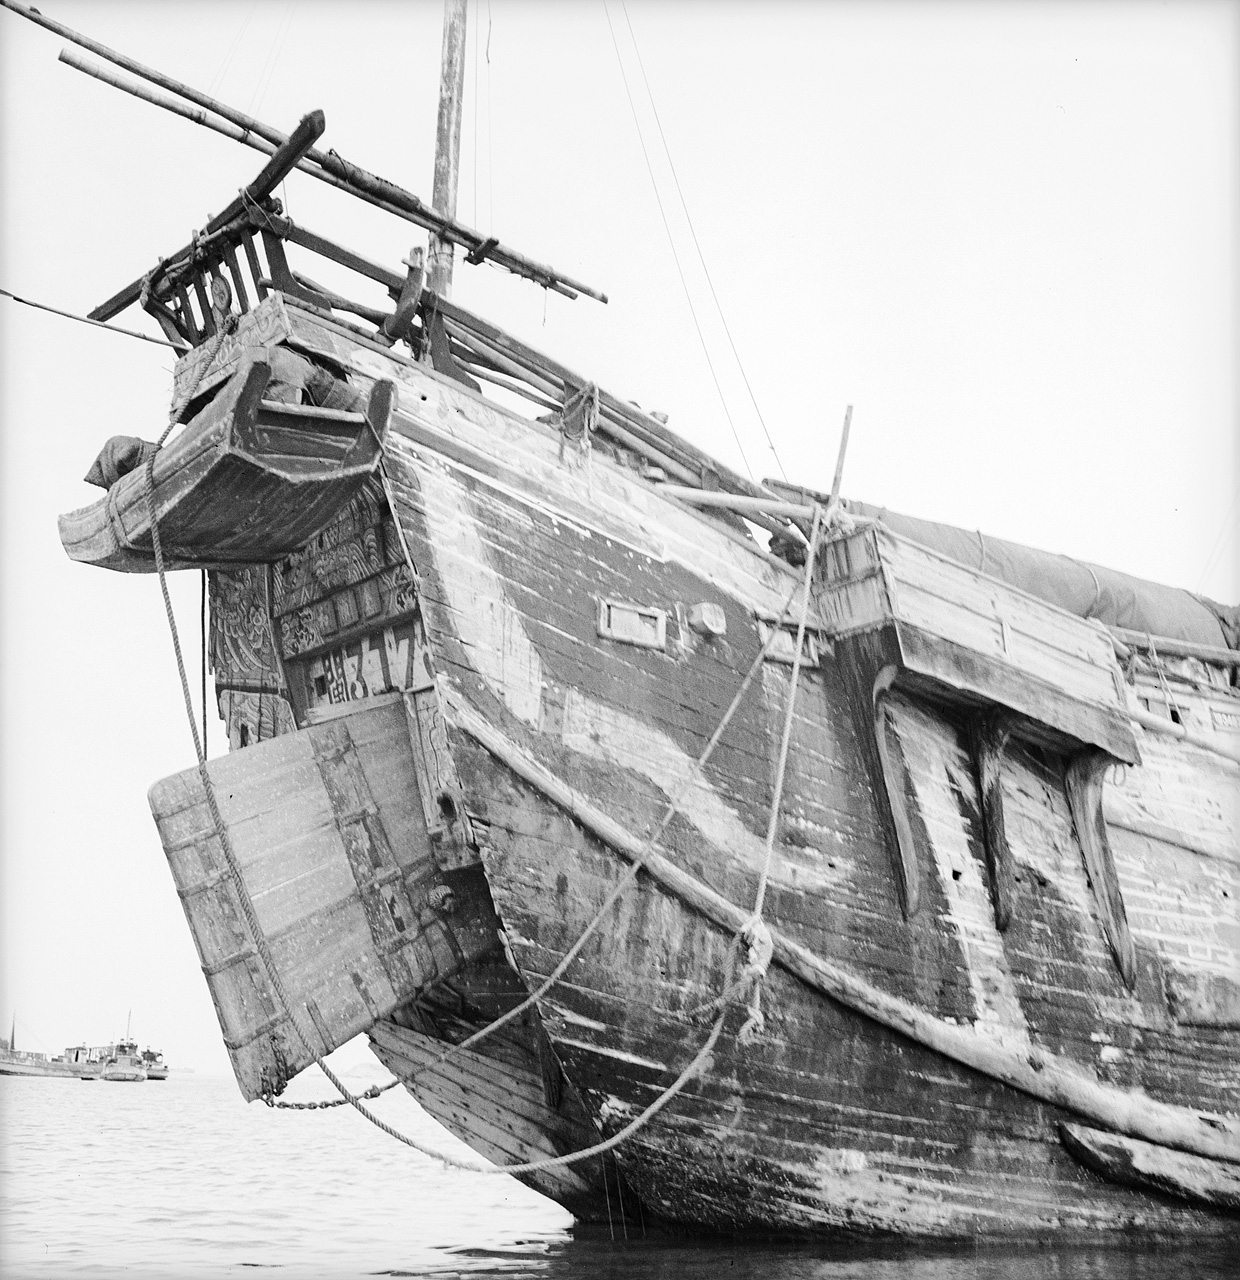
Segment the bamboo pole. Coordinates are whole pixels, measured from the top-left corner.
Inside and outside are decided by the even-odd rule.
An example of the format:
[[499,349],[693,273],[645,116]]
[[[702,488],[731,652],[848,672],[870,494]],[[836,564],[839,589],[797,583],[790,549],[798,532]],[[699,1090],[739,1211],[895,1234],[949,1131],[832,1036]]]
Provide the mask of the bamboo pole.
[[[572,298],[579,292],[606,304],[607,296],[555,270],[487,237],[451,218],[446,218],[412,193],[355,165],[333,152],[325,153],[312,149],[297,167],[308,174],[398,215],[471,251],[486,248],[485,257],[515,273]],[[1,6],[169,92],[211,112],[277,148],[287,142],[286,134],[212,97],[140,63],[52,19],[18,0],[0,0]],[[124,302],[125,307],[137,300],[138,292]]]
[[[1215,1159],[1240,1163],[1240,1119],[1159,1102],[1146,1095],[1099,1082],[1087,1068],[1046,1049],[1008,1046],[959,1024],[950,1024],[852,974],[772,929],[775,962],[808,986],[845,1007],[961,1065],[1105,1127],[1160,1145]],[[487,721],[446,683],[440,683],[450,720],[518,776],[564,810],[585,829],[631,862],[641,861],[646,872],[663,889],[728,933],[738,933],[752,915],[653,850]]]

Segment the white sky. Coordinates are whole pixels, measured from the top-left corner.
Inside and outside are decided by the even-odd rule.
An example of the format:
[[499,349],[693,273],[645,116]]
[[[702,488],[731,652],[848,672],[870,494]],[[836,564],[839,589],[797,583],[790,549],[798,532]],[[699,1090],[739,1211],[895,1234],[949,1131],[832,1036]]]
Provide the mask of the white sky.
[[[669,413],[672,427],[743,470],[698,341],[654,198],[608,26],[611,19],[687,281],[740,438],[756,475],[779,474],[709,298],[635,58],[630,22],[702,250],[747,375],[789,477],[827,486],[846,402],[856,404],[844,489],[853,495],[1237,600],[1240,503],[1236,365],[1240,8],[1236,3],[704,4],[581,3],[535,6],[472,0],[458,216],[610,293],[611,305],[565,300],[495,271],[458,266],[455,296],[612,390]],[[0,417],[2,460],[3,983],[0,1022],[16,1007],[19,1045],[51,1048],[115,1038],[132,1006],[135,1034],[183,1065],[227,1069],[212,1008],[144,797],[148,784],[193,762],[156,580],[72,566],[59,546],[54,516],[96,498],[79,479],[108,435],[158,436],[169,404],[171,353],[0,301]],[[0,10],[0,286],[82,313],[178,247],[260,169],[263,157],[58,65],[59,38]],[[161,4],[47,1],[47,14],[288,131],[312,107],[326,110],[326,145],[429,198],[441,23],[439,5],[288,0]],[[422,235],[296,173],[285,186],[293,218],[394,266]],[[197,576],[174,582],[186,648],[197,653]],[[136,308],[117,320],[156,333]]]

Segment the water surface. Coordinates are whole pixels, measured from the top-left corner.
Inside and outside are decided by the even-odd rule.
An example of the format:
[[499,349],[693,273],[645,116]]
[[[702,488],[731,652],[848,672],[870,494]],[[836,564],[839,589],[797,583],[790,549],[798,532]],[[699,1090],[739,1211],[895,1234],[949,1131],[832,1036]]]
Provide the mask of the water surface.
[[[174,1073],[168,1081],[134,1085],[0,1077],[0,1123],[3,1127],[0,1197],[0,1272],[7,1280],[28,1277],[251,1277],[255,1280],[329,1280],[388,1275],[537,1277],[541,1280],[702,1280],[719,1276],[784,1280],[1036,1280],[1143,1280],[1240,1275],[1225,1248],[1095,1250],[803,1247],[662,1238],[611,1238],[606,1228],[574,1233],[568,1213],[509,1178],[451,1170],[394,1142],[349,1109],[289,1113],[243,1102],[232,1079]],[[371,1104],[395,1127],[439,1149],[470,1155],[397,1088]],[[328,1098],[331,1087],[312,1069],[292,1083],[286,1098]],[[359,1067],[349,1082],[358,1089],[383,1076],[378,1065],[368,1074]]]

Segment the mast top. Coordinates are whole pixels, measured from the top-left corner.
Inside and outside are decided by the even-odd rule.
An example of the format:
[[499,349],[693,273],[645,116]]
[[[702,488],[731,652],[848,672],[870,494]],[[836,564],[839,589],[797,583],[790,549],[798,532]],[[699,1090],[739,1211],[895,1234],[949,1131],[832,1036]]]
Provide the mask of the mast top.
[[[464,81],[467,16],[467,0],[445,0],[441,57],[441,72],[432,201],[435,209],[447,218],[455,218],[457,194]],[[454,262],[454,248],[451,241],[432,232],[430,239],[429,284],[431,289],[445,298],[450,297]]]

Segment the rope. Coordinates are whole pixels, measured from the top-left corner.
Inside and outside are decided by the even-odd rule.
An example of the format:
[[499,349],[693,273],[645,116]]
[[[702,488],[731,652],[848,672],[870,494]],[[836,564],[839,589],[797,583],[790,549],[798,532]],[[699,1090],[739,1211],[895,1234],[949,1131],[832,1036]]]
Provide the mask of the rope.
[[[773,955],[774,943],[763,917],[763,912],[780,812],[790,738],[799,685],[807,613],[818,539],[824,517],[823,509],[815,503],[807,553],[794,657],[765,844],[763,865],[759,877],[752,914],[740,936],[748,949],[744,973],[750,985],[749,1015],[737,1036],[742,1044],[748,1043],[763,1031],[764,1023],[761,1007],[762,982]],[[826,514],[833,520],[836,507],[832,506]]]
[[129,329],[95,320],[21,297],[0,287],[0,294],[18,303],[62,317],[146,342],[171,348],[182,355],[189,349],[188,344],[173,342],[157,338]]
[[1179,707],[1172,694],[1166,678],[1164,661],[1160,657],[1156,649],[1153,636],[1147,631],[1146,636],[1149,656],[1158,679],[1167,709],[1168,718],[1176,723],[1182,723],[1182,714]]

